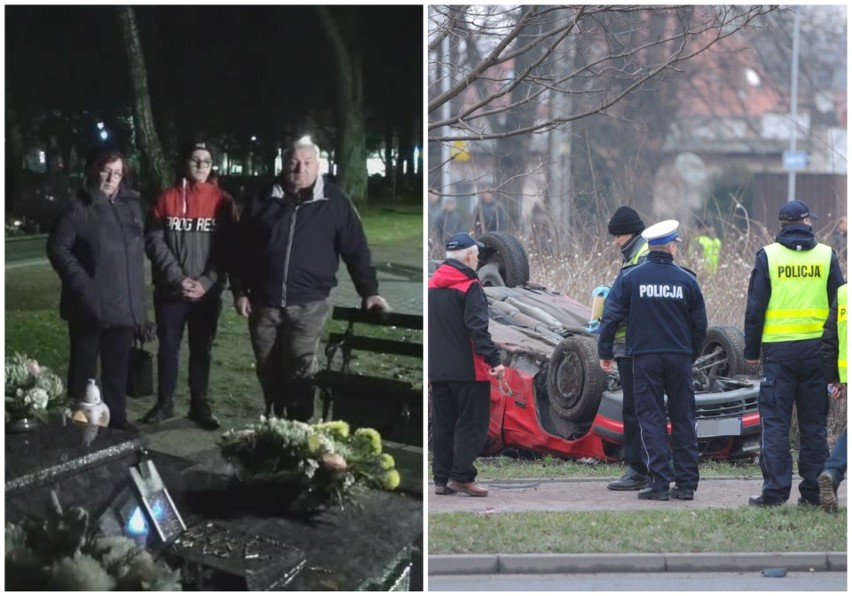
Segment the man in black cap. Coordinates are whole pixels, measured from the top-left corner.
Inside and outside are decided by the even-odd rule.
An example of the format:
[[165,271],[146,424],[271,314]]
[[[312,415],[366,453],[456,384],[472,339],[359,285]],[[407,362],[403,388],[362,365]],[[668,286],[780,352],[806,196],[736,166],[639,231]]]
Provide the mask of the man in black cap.
[[[607,484],[609,490],[623,491],[640,490],[648,485],[648,472],[641,455],[641,445],[639,441],[639,429],[633,393],[633,358],[626,356],[626,324],[616,331],[614,343],[614,354],[622,386],[622,417],[624,432],[624,459],[628,466],[624,476]],[[648,242],[640,235],[646,227],[637,212],[628,206],[621,206],[613,214],[608,225],[609,234],[613,236],[613,243],[619,247],[622,257],[622,268],[644,261],[648,253]]]
[[475,483],[477,472],[474,462],[484,446],[487,435],[490,411],[490,377],[501,378],[504,370],[499,353],[490,336],[487,298],[475,271],[479,249],[485,246],[463,232],[452,236],[446,244],[446,259],[435,272],[428,285],[429,320],[428,325],[429,372],[433,417],[433,473],[437,495],[446,495],[461,492],[482,498],[489,493]]
[[823,326],[843,278],[836,254],[831,248],[816,241],[811,226],[814,216],[803,202],[794,199],[780,209],[781,230],[774,242],[758,251],[749,284],[744,328],[745,338],[744,354],[748,364],[755,366],[763,362],[763,373],[758,401],[762,427],[760,466],[763,474],[762,494],[749,498],[748,505],[766,507],[783,505],[789,498],[792,484],[792,465],[789,436],[793,405],[796,405],[800,436],[799,473],[801,477],[799,504],[817,506],[819,502],[818,476],[828,456],[827,435],[828,398],[822,365],[820,340]]

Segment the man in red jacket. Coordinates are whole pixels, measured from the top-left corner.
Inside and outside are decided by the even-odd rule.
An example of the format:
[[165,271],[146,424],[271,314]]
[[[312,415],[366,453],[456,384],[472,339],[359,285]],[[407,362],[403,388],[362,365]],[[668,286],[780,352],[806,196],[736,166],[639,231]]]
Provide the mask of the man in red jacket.
[[490,377],[502,378],[504,370],[499,353],[488,331],[488,305],[484,291],[475,271],[479,249],[485,246],[465,233],[452,235],[446,245],[446,259],[436,271],[428,286],[429,330],[429,374],[433,413],[433,472],[437,495],[445,495],[462,492],[471,496],[484,497],[489,493],[474,482],[477,472],[474,462],[485,444],[490,415]]

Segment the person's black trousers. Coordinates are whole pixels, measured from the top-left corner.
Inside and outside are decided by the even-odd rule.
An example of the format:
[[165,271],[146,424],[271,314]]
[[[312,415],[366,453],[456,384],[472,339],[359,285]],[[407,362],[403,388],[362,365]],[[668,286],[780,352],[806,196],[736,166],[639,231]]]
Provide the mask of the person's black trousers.
[[802,497],[812,503],[818,502],[819,491],[818,477],[829,455],[827,439],[827,418],[829,407],[825,378],[822,370],[819,339],[787,342],[763,343],[763,377],[758,398],[759,411],[762,425],[760,464],[763,475],[762,493],[767,500],[784,502],[789,498],[792,486],[792,459],[789,436],[794,403],[796,407],[800,441],[798,471],[802,480],[799,484],[799,491]]
[[184,329],[188,328],[189,354],[188,380],[191,401],[203,400],[207,397],[212,355],[212,345],[215,338],[222,306],[222,300],[218,298],[193,302],[183,301],[167,301],[155,300],[155,314],[159,346],[157,358],[158,374],[158,398],[173,398],[176,390],[179,365],[179,355]]
[[[642,454],[650,474],[650,486],[654,491],[668,490],[672,477],[672,471],[669,465],[669,453],[672,453],[674,465],[674,479],[679,488],[696,489],[699,481],[698,461],[699,457],[695,418],[695,401],[692,370],[692,359],[688,354],[646,354],[634,356],[634,396],[639,423]],[[667,412],[672,428],[672,447],[670,451],[667,434]]]
[[116,327],[104,328],[69,322],[69,334],[70,346],[67,391],[70,398],[77,401],[84,399],[88,379],[96,379],[98,358],[100,355],[101,371],[100,387],[102,399],[110,410],[110,425],[120,425],[126,421],[126,391],[130,351],[132,346],[135,332],[133,327]]
[[639,439],[639,425],[633,392],[634,388],[633,371],[633,358],[621,357],[616,359],[622,387],[622,418],[624,433],[624,459],[629,467],[628,473],[633,477],[637,475],[644,477],[648,474],[647,468],[641,454],[641,443]]
[[433,477],[436,484],[445,484],[449,480],[464,483],[472,482],[476,478],[477,472],[474,462],[485,446],[489,424],[490,412],[490,383],[486,381],[472,382],[431,382],[431,389],[433,416]]

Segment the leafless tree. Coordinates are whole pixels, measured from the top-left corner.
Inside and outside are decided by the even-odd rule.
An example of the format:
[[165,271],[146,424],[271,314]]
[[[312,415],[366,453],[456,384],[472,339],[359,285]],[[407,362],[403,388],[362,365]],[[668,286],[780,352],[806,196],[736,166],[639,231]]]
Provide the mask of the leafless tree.
[[339,184],[355,202],[361,204],[367,202],[367,166],[366,133],[364,115],[363,65],[357,41],[357,11],[339,7],[333,11],[323,6],[317,6],[317,10],[324,30],[333,50],[337,65],[336,101],[340,120],[335,151],[335,156],[340,169]]
[[[430,186],[445,194],[454,194],[452,188],[442,188],[435,175],[446,166],[447,156],[458,156],[467,147],[493,155],[493,163],[485,167],[478,186],[488,188],[503,199],[512,219],[519,220],[524,192],[523,179],[533,171],[553,168],[554,153],[565,154],[567,160],[579,159],[571,146],[579,131],[573,126],[588,119],[631,122],[634,114],[653,105],[665,118],[671,96],[656,96],[663,81],[679,77],[688,61],[748,28],[762,24],[774,6],[491,6],[471,5],[467,6],[431,6],[429,42],[430,69],[429,94]],[[556,211],[571,190],[571,180],[537,190]],[[567,129],[560,142],[543,150],[530,150],[551,133]],[[592,188],[606,181],[596,180],[593,167],[583,184]],[[619,155],[613,160],[622,168],[630,168],[630,156]],[[591,164],[595,149],[593,141],[582,146]],[[435,151],[436,147],[453,145],[454,152]],[[532,154],[549,156],[533,161]],[[641,106],[630,106],[634,97]]]
[[133,8],[129,6],[116,6],[121,22],[125,45],[125,49],[128,57],[134,97],[133,109],[141,135],[140,143],[150,169],[151,173],[156,180],[158,188],[165,188],[171,183],[171,174],[167,165],[159,135],[156,130],[151,105],[151,100],[143,50],[137,21]]

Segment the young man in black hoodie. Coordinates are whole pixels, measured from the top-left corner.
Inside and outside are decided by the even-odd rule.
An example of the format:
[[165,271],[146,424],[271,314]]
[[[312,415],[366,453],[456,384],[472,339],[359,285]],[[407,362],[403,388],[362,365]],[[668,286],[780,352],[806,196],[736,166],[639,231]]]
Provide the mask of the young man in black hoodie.
[[499,353],[490,336],[487,298],[475,271],[479,249],[485,246],[467,234],[459,233],[451,237],[446,245],[446,259],[436,271],[428,284],[429,332],[429,375],[433,412],[433,468],[436,494],[445,495],[463,492],[471,496],[484,497],[489,493],[474,482],[477,472],[474,462],[484,446],[487,435],[490,411],[490,377],[502,378],[504,370]]
[[792,483],[792,459],[790,454],[789,435],[793,405],[796,405],[800,433],[799,476],[800,505],[819,506],[818,476],[828,455],[827,436],[828,398],[821,357],[822,328],[843,278],[836,254],[831,248],[816,241],[810,224],[814,216],[803,202],[795,200],[785,204],[778,213],[782,228],[774,242],[758,251],[749,284],[744,330],[746,362],[754,366],[763,363],[763,374],[758,401],[762,427],[760,464],[763,475],[762,494],[750,497],[749,505],[763,507],[782,506],[790,496]]

